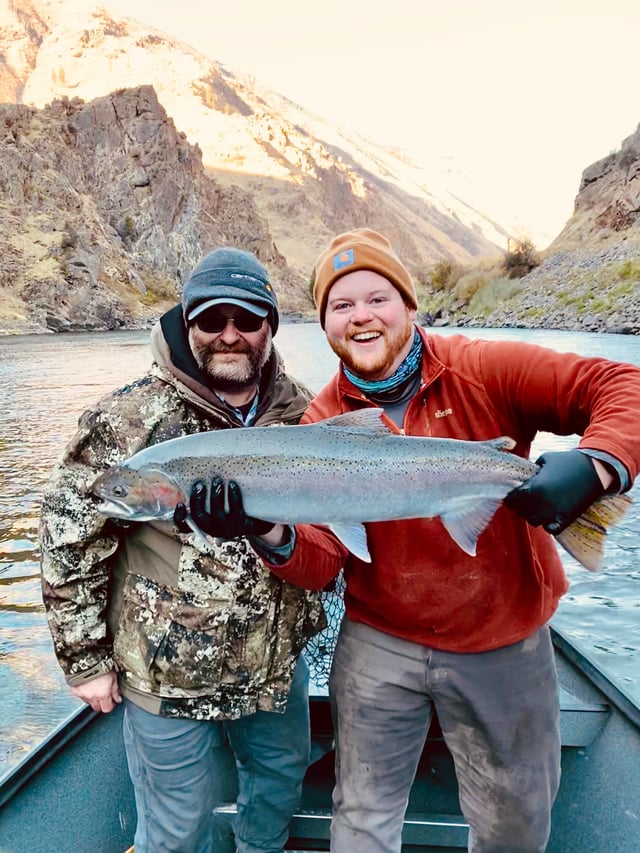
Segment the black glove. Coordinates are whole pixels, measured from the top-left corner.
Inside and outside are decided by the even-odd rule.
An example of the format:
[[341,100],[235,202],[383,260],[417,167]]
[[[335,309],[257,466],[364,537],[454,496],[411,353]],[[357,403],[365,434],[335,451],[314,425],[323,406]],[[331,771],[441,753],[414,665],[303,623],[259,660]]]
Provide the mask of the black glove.
[[[253,518],[245,514],[240,489],[236,481],[228,481],[228,511],[225,510],[225,484],[222,478],[214,478],[211,483],[210,510],[206,510],[207,498],[207,490],[203,481],[195,481],[190,496],[190,516],[200,529],[214,538],[231,539],[246,536],[260,536],[268,532],[274,527],[274,523]],[[192,531],[185,522],[188,512],[184,504],[178,503],[174,512],[174,522],[180,532],[187,533]]]
[[543,526],[545,530],[555,535],[561,532],[582,514],[591,504],[602,496],[605,490],[597,473],[591,458],[578,450],[549,452],[540,456],[535,463],[542,467],[535,475],[507,495],[503,503],[523,517],[533,526]]

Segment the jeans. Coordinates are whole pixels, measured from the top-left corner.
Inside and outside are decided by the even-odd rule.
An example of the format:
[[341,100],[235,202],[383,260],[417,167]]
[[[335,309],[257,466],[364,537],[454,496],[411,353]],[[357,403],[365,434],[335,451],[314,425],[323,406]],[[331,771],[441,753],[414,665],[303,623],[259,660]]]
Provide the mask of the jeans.
[[295,671],[286,711],[282,714],[260,711],[233,721],[216,722],[160,717],[146,711],[125,699],[124,738],[130,775],[134,786],[138,820],[134,843],[136,853],[215,853],[212,838],[212,810],[219,802],[217,774],[220,770],[220,752],[226,735],[234,755],[238,778],[237,816],[234,825],[237,853],[281,853],[288,837],[288,826],[300,800],[303,779],[308,766],[310,745],[308,695],[308,666],[301,657]]
[[490,652],[465,654],[436,651],[343,619],[329,684],[336,737],[336,780],[331,838],[331,853],[400,853],[404,814],[434,708],[455,765],[462,811],[471,826],[469,848],[474,853],[543,853],[550,833],[550,815],[560,776],[559,700],[554,655],[547,626],[522,642]]

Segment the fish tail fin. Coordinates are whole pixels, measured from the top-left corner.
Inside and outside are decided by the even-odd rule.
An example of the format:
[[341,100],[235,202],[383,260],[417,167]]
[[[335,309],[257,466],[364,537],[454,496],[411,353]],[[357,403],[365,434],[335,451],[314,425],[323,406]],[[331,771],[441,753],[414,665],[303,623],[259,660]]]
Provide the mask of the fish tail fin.
[[587,517],[606,528],[616,525],[622,520],[630,508],[633,502],[631,498],[626,494],[605,496],[593,504],[583,513],[583,517]]
[[608,528],[620,522],[633,502],[627,495],[615,495],[605,497],[591,505],[580,517],[555,537],[565,550],[585,568],[590,571],[595,572],[601,569],[604,552],[604,546]]

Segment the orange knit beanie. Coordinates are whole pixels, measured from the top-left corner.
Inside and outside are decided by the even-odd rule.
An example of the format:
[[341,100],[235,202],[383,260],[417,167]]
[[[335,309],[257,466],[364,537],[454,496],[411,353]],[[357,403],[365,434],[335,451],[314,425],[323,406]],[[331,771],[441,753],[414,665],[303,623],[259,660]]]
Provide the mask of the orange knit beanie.
[[324,328],[324,318],[329,291],[337,279],[346,274],[360,270],[369,270],[384,276],[401,294],[405,302],[413,309],[418,308],[416,290],[408,270],[403,265],[385,237],[370,229],[362,228],[341,234],[335,237],[316,262],[313,277],[313,298],[319,313],[320,324]]

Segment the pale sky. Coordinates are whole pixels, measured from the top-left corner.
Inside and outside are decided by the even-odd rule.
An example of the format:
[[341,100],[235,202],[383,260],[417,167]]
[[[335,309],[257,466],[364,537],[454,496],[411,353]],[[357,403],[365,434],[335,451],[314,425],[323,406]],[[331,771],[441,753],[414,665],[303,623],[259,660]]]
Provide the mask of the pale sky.
[[102,0],[102,6],[172,34],[233,71],[253,74],[257,81],[332,122],[359,132],[381,145],[391,145],[432,155],[451,154],[482,188],[491,187],[496,197],[525,221],[534,220],[554,237],[571,213],[583,169],[617,148],[640,124],[639,0],[378,0],[321,0],[317,3],[296,0],[113,0]]

